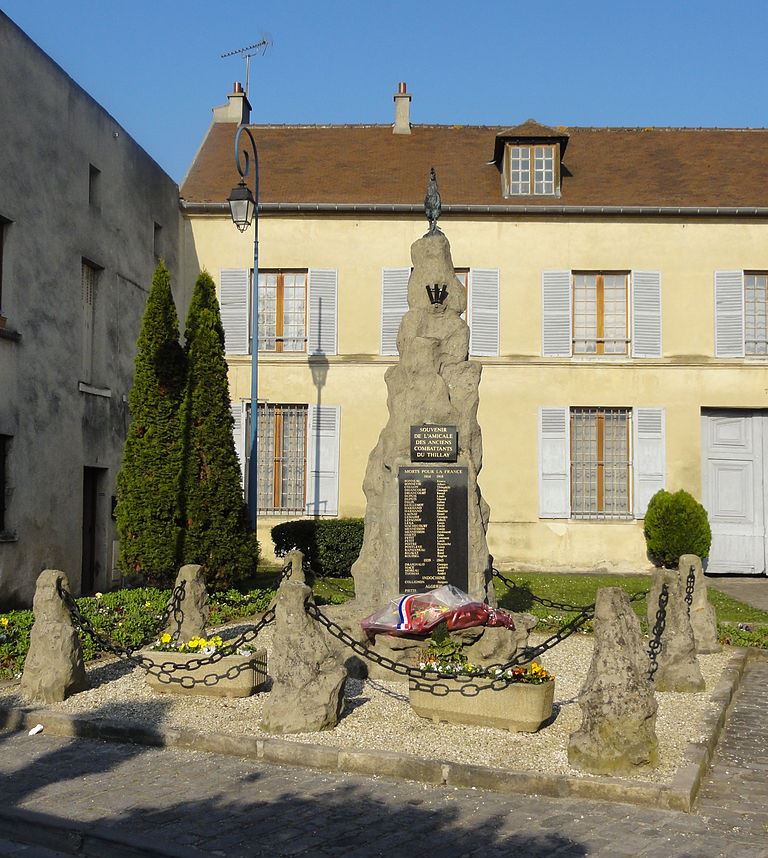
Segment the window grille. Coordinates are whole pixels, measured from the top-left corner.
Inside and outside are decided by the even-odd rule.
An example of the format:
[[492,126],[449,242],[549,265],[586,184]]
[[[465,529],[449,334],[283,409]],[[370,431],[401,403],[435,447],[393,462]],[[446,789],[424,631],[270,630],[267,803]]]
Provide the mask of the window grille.
[[[303,405],[258,404],[258,513],[266,514],[304,513],[306,500],[306,432],[308,407]],[[245,436],[250,439],[250,428]]]
[[766,311],[768,304],[768,273],[745,273],[744,277],[745,303],[745,355],[768,355],[768,329],[766,315]]
[[592,519],[622,519],[630,517],[630,489],[631,479],[630,438],[630,409],[618,408],[572,408],[571,413],[571,480],[572,514],[573,518]]
[[509,195],[555,195],[558,189],[558,164],[556,160],[556,146],[547,144],[529,146],[521,145],[514,145],[509,147]]

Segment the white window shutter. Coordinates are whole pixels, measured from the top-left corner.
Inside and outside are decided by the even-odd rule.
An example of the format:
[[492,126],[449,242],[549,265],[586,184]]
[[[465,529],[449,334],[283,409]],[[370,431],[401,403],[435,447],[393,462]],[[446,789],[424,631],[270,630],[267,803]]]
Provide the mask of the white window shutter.
[[745,325],[743,271],[729,270],[721,270],[714,273],[715,307],[715,355],[719,357],[741,357],[745,356],[744,329]]
[[540,518],[570,518],[570,416],[568,407],[540,408],[539,415],[539,482]]
[[242,486],[245,486],[246,443],[246,422],[245,403],[231,403],[231,411],[233,419],[233,437],[235,449],[240,465]]
[[249,348],[250,271],[246,269],[221,269],[220,274],[220,312],[225,335],[225,353],[230,354],[249,354]]
[[397,336],[402,318],[408,310],[408,284],[411,268],[384,268],[382,272],[381,303],[381,355],[397,355]]
[[632,271],[632,356],[644,358],[656,358],[662,356],[662,316],[661,293],[661,273],[656,271]]
[[336,515],[338,511],[339,453],[340,423],[340,406],[310,405],[307,426],[307,481],[306,494],[308,515]]
[[644,518],[649,501],[656,492],[665,487],[665,410],[660,408],[636,408],[633,415],[634,433],[633,455],[634,475],[634,518]]
[[333,269],[310,269],[308,281],[309,301],[309,318],[307,350],[309,354],[335,355],[337,351],[337,271]]
[[565,357],[572,355],[572,308],[571,271],[552,270],[542,272],[542,355]]
[[470,354],[476,356],[498,356],[499,352],[499,269],[471,269],[469,275],[469,296]]

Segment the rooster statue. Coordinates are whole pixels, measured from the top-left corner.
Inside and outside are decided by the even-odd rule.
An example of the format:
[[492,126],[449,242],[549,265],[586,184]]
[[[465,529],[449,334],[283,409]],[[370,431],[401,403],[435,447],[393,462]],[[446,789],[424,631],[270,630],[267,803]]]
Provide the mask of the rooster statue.
[[436,174],[433,166],[430,171],[430,175],[427,186],[427,191],[424,202],[425,210],[425,214],[429,223],[429,228],[428,235],[434,234],[439,231],[437,223],[441,213],[441,198],[438,190]]

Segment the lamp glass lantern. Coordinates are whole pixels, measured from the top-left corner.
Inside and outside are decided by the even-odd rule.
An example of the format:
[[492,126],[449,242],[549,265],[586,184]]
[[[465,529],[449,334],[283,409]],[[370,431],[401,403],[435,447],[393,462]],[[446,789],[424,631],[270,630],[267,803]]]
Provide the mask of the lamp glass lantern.
[[250,226],[255,210],[255,203],[253,195],[242,179],[238,186],[234,187],[229,195],[228,200],[232,220],[239,230],[243,232]]

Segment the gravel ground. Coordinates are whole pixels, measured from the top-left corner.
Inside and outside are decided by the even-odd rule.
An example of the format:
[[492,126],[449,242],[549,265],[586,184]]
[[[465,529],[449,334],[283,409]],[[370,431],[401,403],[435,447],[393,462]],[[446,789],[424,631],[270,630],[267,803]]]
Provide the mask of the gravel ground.
[[[581,715],[575,699],[586,675],[593,648],[593,637],[575,634],[542,657],[542,664],[556,676],[555,697],[555,721],[536,734],[515,734],[493,728],[433,723],[414,714],[409,706],[407,681],[348,681],[345,708],[340,724],[332,731],[283,737],[289,740],[345,748],[360,748],[410,753],[422,757],[511,769],[581,776],[567,764],[567,738],[580,725]],[[49,708],[66,712],[123,721],[204,732],[265,736],[259,729],[264,693],[238,699],[156,694],[147,687],[142,669],[111,661],[88,669],[93,688]],[[656,770],[639,772],[637,779],[664,782],[670,780],[682,758],[687,741],[700,739],[702,714],[712,705],[708,699],[731,655],[727,649],[720,654],[699,656],[707,690],[696,694],[657,693],[658,707],[657,728],[660,744],[660,765]],[[0,688],[0,702],[21,706],[17,687]],[[270,649],[272,630],[269,626],[258,636],[264,647]],[[228,636],[244,629],[236,627],[228,630]],[[544,639],[540,636],[531,635],[532,644]]]

